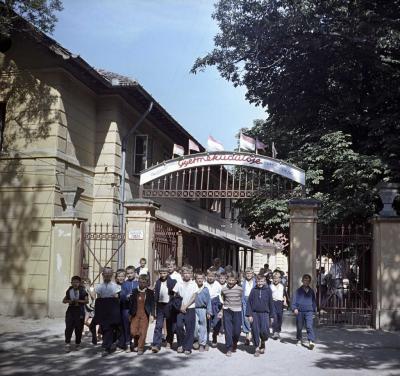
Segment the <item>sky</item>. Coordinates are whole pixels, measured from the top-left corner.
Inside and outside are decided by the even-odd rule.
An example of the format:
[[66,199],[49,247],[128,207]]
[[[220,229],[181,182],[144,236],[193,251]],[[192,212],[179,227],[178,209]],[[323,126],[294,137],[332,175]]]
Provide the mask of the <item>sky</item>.
[[220,77],[216,69],[211,67],[195,75],[189,72],[197,57],[202,57],[214,47],[213,38],[218,31],[217,23],[211,18],[214,8],[214,0],[63,0],[64,9],[59,15],[53,38],[73,53],[78,54],[91,65],[130,77],[136,80],[185,128],[205,147],[208,134],[222,142],[226,150],[232,150],[238,144],[235,135],[241,127],[251,127],[254,119],[266,118],[264,110],[248,103],[245,99],[245,88],[234,88],[232,84]]

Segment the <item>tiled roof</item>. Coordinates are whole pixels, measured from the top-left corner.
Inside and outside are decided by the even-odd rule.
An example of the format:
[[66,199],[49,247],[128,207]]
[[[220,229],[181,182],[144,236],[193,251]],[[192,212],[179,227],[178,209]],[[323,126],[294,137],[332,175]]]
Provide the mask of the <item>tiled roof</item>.
[[96,69],[96,71],[112,84],[114,86],[134,86],[139,85],[137,81],[131,78],[112,72],[102,69]]

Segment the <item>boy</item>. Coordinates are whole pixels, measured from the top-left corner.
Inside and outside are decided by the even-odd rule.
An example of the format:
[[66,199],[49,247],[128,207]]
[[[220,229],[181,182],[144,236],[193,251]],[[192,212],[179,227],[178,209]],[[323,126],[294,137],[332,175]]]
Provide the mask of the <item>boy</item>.
[[178,346],[177,353],[185,353],[186,355],[190,355],[193,346],[195,325],[195,295],[198,289],[196,283],[191,279],[192,275],[191,269],[187,268],[182,268],[182,282],[178,282],[173,289],[174,293],[183,299],[180,307],[180,311],[177,316],[176,321],[176,330],[178,342]]
[[275,319],[272,326],[273,330],[273,339],[276,340],[280,337],[281,327],[282,327],[283,313],[285,290],[284,286],[281,282],[281,272],[277,271],[273,273],[273,281],[270,287],[272,294],[273,301],[275,312]]
[[212,341],[211,345],[213,348],[217,347],[217,337],[221,328],[221,320],[218,316],[218,312],[222,309],[221,296],[221,290],[222,288],[220,284],[216,279],[216,274],[215,270],[210,268],[207,273],[207,280],[205,285],[208,289],[210,294],[211,304],[211,317],[208,324],[208,331],[212,331]]
[[302,340],[302,330],[305,322],[309,344],[309,349],[312,350],[315,346],[315,336],[313,326],[313,316],[317,309],[316,304],[315,294],[314,290],[310,286],[311,280],[311,276],[308,274],[304,274],[302,278],[302,286],[296,290],[293,298],[292,307],[293,312],[296,316],[297,336],[297,344],[301,344]]
[[130,312],[129,310],[131,326],[130,327],[132,336],[134,340],[133,349],[139,355],[143,355],[149,322],[150,316],[154,316],[154,292],[148,288],[149,280],[148,276],[145,274],[139,275],[138,287],[133,290],[130,301]]
[[119,285],[119,286],[123,286],[122,285],[125,280],[126,276],[125,269],[118,269],[115,274],[115,283]]
[[198,340],[199,344],[199,351],[201,352],[208,351],[208,346],[207,323],[210,318],[212,313],[210,293],[208,289],[204,284],[204,273],[197,273],[195,279],[198,289],[195,298],[196,325],[195,330],[195,336]]
[[119,294],[121,290],[121,286],[112,281],[113,271],[110,267],[105,267],[102,272],[103,282],[97,285],[95,289],[96,295],[97,296],[95,304],[95,322],[100,325],[103,337],[103,344],[102,342],[103,351],[102,356],[106,356],[112,353],[113,341],[121,321],[121,316]]
[[216,276],[217,280],[221,286],[221,288],[225,287],[226,285],[227,275],[224,271],[222,272],[216,272]]
[[254,355],[257,357],[265,352],[265,343],[268,339],[269,333],[269,323],[270,317],[274,317],[274,308],[271,289],[266,285],[266,279],[264,275],[258,275],[256,279],[256,286],[251,291],[248,299],[246,315],[250,323],[253,337],[253,341],[256,348]]
[[147,267],[146,266],[147,262],[146,258],[141,258],[139,262],[140,266],[139,267],[135,269],[137,276],[143,275],[143,274],[148,276],[150,283],[150,274]]
[[250,345],[251,333],[251,327],[249,322],[247,319],[246,314],[248,298],[252,289],[256,286],[256,280],[254,277],[254,269],[248,266],[245,270],[245,277],[242,283],[243,292],[242,305],[242,331],[245,333],[246,337],[245,341],[245,345]]
[[222,317],[225,333],[225,342],[227,351],[226,356],[232,356],[232,352],[236,352],[238,340],[241,332],[242,306],[243,288],[237,284],[237,276],[235,272],[233,272],[227,275],[227,286],[222,288],[221,295],[223,303],[222,311],[218,314],[221,319]]
[[171,311],[171,298],[174,294],[173,289],[177,282],[169,276],[167,267],[164,266],[159,269],[159,278],[155,284],[155,290],[154,297],[156,309],[156,321],[153,338],[152,348],[152,352],[156,353],[160,351],[162,342],[162,332],[165,319],[166,321],[166,326],[167,334],[166,338],[168,347],[172,347],[173,337],[173,323],[176,321],[170,318],[173,313]]
[[138,288],[138,283],[135,279],[136,275],[135,268],[130,265],[125,270],[127,279],[122,283],[121,288],[120,298],[121,306],[121,315],[122,327],[121,334],[119,340],[119,347],[123,349],[127,352],[132,352],[132,347],[130,331],[129,313],[130,305],[130,297],[134,289]]
[[75,332],[75,350],[79,350],[80,348],[81,339],[84,326],[85,314],[85,305],[88,304],[88,295],[84,288],[81,285],[81,278],[78,276],[73,276],[71,280],[71,285],[66,292],[63,303],[69,305],[66,312],[65,321],[66,325],[65,332],[65,351],[70,353],[71,349],[70,341],[71,342],[72,333]]
[[177,283],[182,282],[182,279],[181,274],[176,271],[176,264],[174,260],[173,259],[169,259],[166,263],[166,265],[170,278],[176,280]]

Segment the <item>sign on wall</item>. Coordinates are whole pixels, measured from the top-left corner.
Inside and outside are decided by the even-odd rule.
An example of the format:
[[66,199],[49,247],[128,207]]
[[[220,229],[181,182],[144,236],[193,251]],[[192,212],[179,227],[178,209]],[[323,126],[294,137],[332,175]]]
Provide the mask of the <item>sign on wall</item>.
[[128,233],[128,239],[131,240],[143,240],[144,236],[144,231],[142,230],[129,230]]

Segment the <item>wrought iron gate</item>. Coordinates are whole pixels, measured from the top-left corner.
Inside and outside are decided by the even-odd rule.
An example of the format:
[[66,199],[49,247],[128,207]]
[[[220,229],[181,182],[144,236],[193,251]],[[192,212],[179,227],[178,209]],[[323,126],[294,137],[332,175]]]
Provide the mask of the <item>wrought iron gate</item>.
[[367,227],[346,225],[330,227],[318,226],[317,277],[317,292],[320,324],[328,325],[372,326],[372,262],[371,258],[372,238],[371,229]]
[[154,270],[157,271],[160,267],[160,266],[165,264],[165,262],[168,258],[172,258],[176,260],[177,254],[178,238],[179,230],[172,226],[164,222],[157,220],[155,226],[155,236],[153,250],[154,248]]
[[86,228],[82,225],[81,260],[81,276],[91,279],[91,284],[99,283],[102,269],[107,266],[111,267],[116,271],[118,255],[122,248],[125,242],[125,233],[119,232],[118,226],[98,224],[90,225]]

